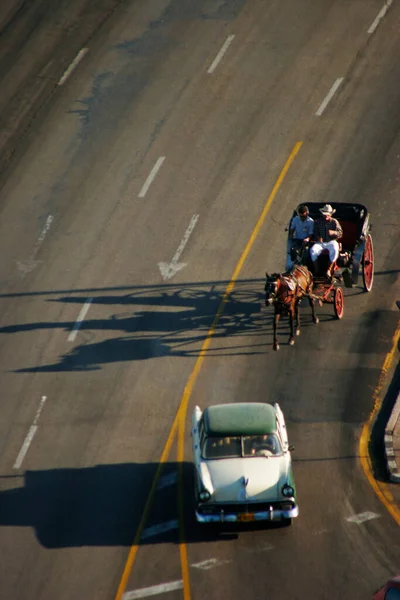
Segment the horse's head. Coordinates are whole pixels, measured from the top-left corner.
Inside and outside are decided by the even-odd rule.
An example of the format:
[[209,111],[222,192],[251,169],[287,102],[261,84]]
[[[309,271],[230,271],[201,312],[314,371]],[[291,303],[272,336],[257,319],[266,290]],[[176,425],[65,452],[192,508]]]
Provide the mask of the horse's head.
[[279,274],[273,273],[275,274],[269,275],[266,272],[265,295],[265,302],[266,306],[271,306],[276,299],[279,285],[278,278],[279,280]]

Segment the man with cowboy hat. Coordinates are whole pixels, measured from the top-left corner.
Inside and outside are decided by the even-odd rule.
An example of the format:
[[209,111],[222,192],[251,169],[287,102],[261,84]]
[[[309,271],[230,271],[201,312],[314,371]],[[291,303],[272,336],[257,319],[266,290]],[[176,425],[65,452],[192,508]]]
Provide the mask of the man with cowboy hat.
[[333,218],[332,216],[335,212],[331,205],[326,204],[321,208],[319,209],[322,214],[320,218],[316,219],[314,225],[314,238],[316,242],[310,249],[310,256],[314,264],[318,257],[325,248],[329,253],[330,265],[327,271],[327,276],[331,278],[332,276],[332,269],[339,255],[339,245],[337,240],[341,238],[343,234],[342,228],[338,220]]

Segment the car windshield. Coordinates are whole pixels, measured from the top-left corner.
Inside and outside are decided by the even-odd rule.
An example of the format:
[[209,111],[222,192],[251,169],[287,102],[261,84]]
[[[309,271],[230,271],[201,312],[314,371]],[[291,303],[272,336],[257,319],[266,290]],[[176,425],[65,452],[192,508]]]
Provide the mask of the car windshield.
[[267,434],[265,435],[239,436],[210,436],[205,439],[202,451],[202,456],[207,460],[226,458],[236,458],[260,456],[279,456],[283,453],[278,436],[275,434]]

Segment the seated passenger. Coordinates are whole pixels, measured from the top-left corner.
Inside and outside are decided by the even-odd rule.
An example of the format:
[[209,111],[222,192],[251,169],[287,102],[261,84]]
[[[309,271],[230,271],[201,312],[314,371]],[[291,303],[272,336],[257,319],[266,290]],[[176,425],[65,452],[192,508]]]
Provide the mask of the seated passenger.
[[309,211],[307,205],[300,205],[297,212],[298,213],[292,220],[290,226],[289,237],[291,241],[290,246],[290,253],[287,257],[286,269],[289,270],[293,267],[295,259],[304,248],[305,243],[309,242],[314,230],[314,220],[309,215]]
[[268,454],[276,454],[277,448],[273,436],[265,435],[259,435],[252,439],[253,443],[251,451],[251,455],[264,456]]
[[316,241],[310,250],[310,256],[313,263],[314,263],[324,249],[328,250],[330,262],[326,275],[330,278],[333,276],[332,270],[339,255],[339,245],[337,240],[341,238],[343,234],[342,228],[338,220],[333,218],[332,216],[335,212],[331,205],[327,204],[320,209],[322,216],[315,221],[314,226],[314,238]]

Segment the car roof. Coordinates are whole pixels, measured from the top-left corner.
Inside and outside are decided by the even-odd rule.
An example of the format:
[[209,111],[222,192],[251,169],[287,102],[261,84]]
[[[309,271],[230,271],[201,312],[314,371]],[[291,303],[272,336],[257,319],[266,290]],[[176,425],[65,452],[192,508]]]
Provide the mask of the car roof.
[[252,435],[273,433],[277,430],[275,409],[271,404],[261,403],[231,403],[211,406],[205,409],[203,415],[203,419],[207,435],[213,436],[222,435]]

